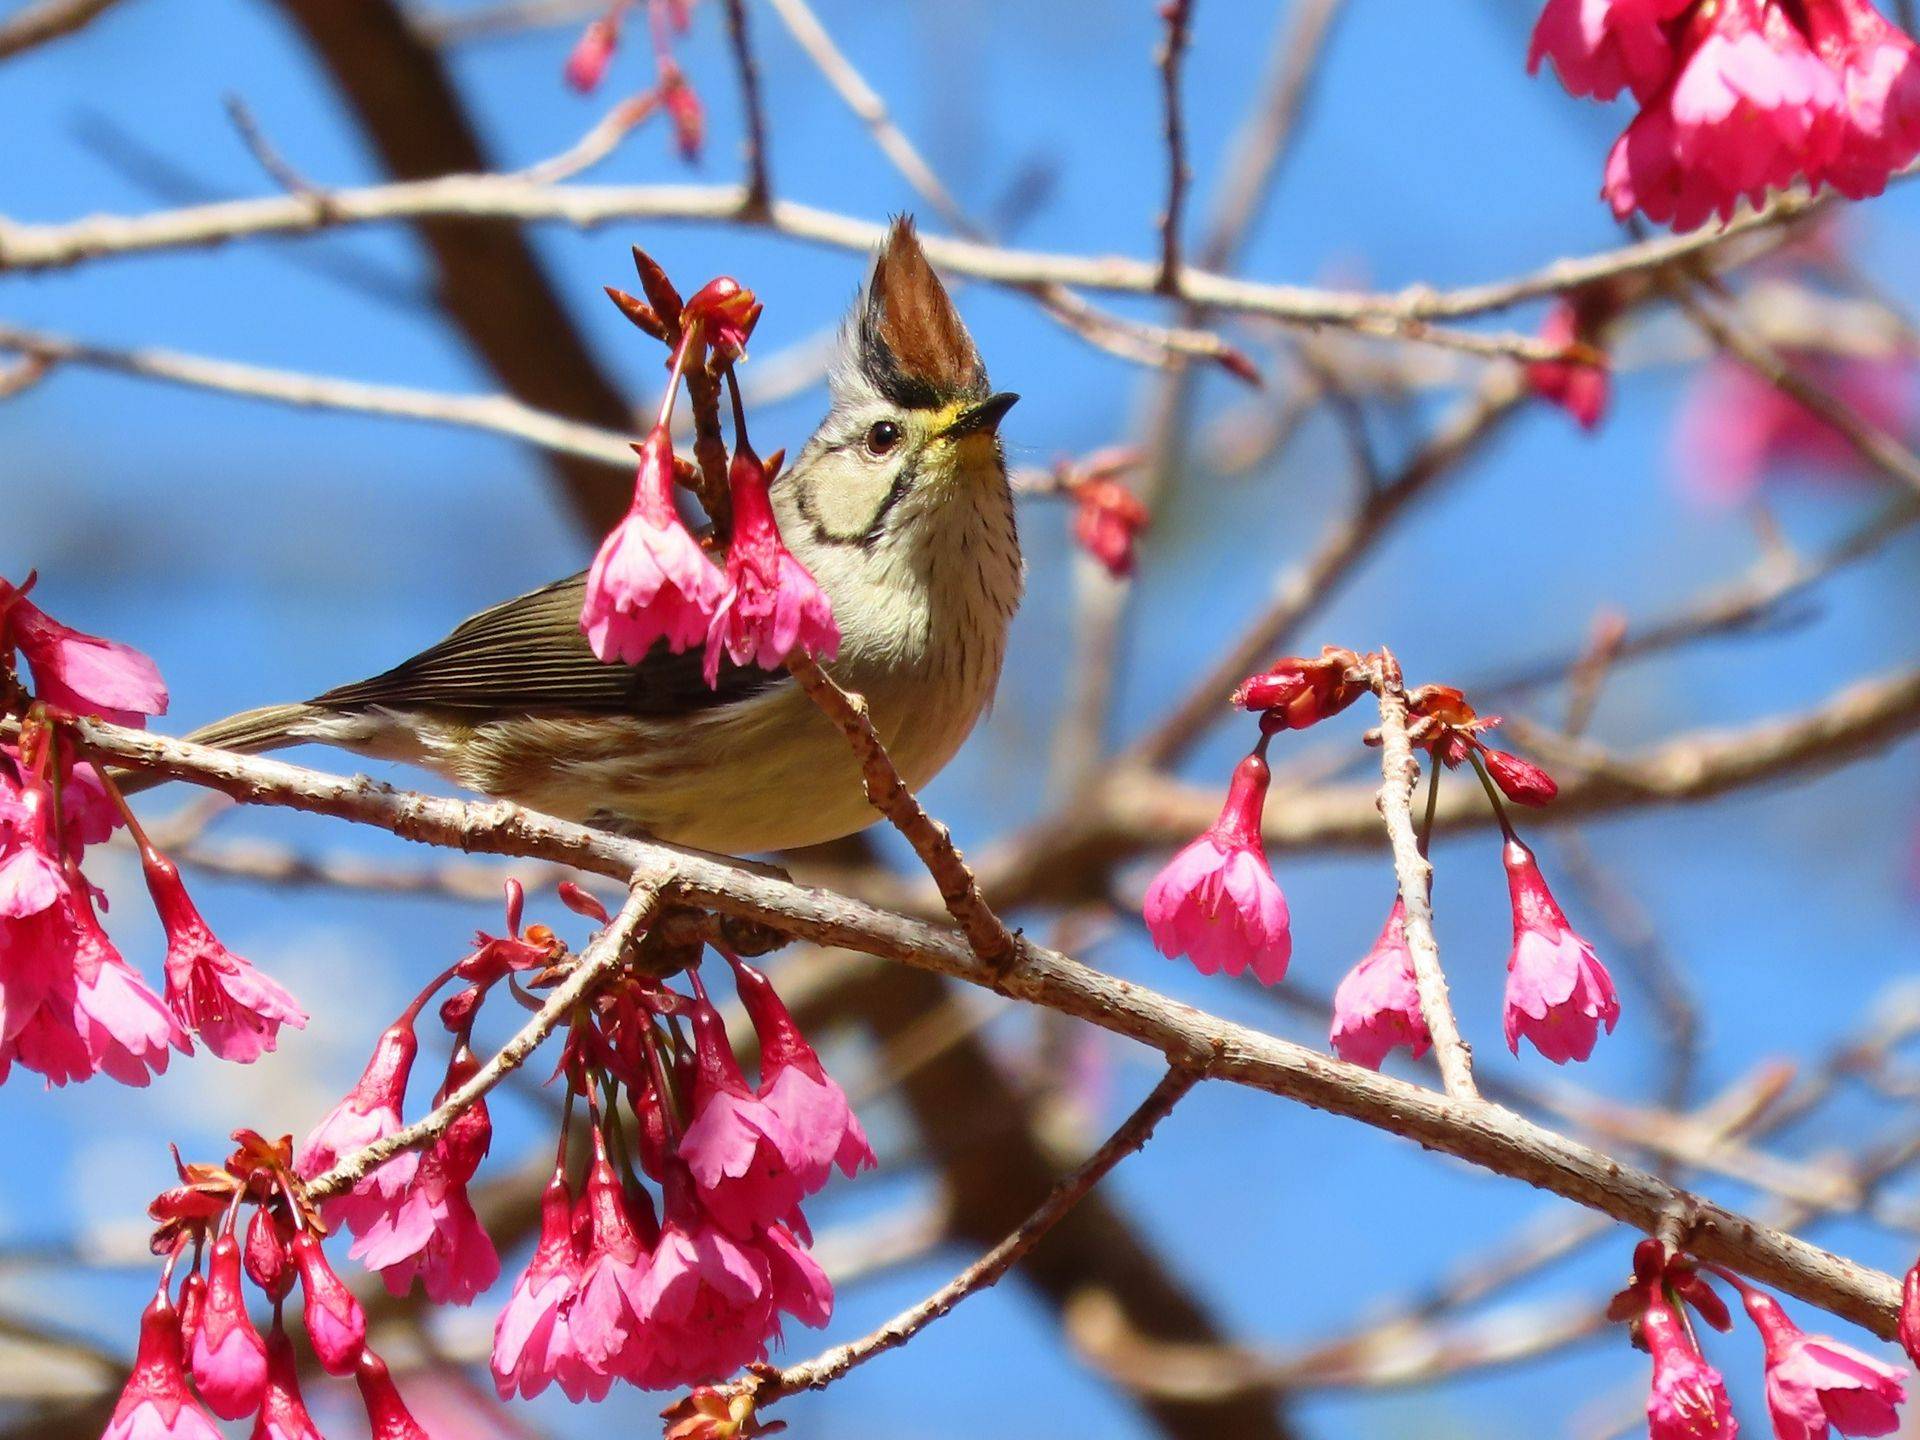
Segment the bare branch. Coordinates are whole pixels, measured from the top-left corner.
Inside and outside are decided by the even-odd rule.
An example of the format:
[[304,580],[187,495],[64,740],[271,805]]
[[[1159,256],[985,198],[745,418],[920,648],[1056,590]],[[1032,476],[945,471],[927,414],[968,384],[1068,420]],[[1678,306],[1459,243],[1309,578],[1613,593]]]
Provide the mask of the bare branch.
[[971,1295],[998,1283],[1119,1161],[1143,1147],[1155,1128],[1202,1077],[1201,1071],[1175,1063],[1136,1110],[1092,1155],[1058,1184],[1024,1223],[945,1285],[866,1336],[834,1348],[809,1361],[737,1382],[738,1387],[764,1406],[801,1391],[823,1389],[863,1362],[904,1344]]
[[1017,957],[1021,944],[988,905],[973,874],[944,825],[928,815],[901,778],[872,723],[865,698],[843,690],[809,657],[797,651],[789,660],[788,668],[819,709],[845,733],[860,765],[867,798],[911,844],[933,878],[952,918],[964,931],[977,956],[991,967],[1005,967]]
[[1167,200],[1161,219],[1161,262],[1155,288],[1161,293],[1178,297],[1181,292],[1181,233],[1186,191],[1190,175],[1185,149],[1185,131],[1180,92],[1181,68],[1188,48],[1194,0],[1165,0],[1160,12],[1165,26],[1162,42],[1155,58],[1161,82],[1164,135],[1168,157]]
[[744,115],[746,182],[742,205],[743,218],[758,219],[766,214],[772,195],[768,156],[768,133],[759,73],[751,45],[744,0],[724,0],[729,43],[734,57]]
[[[633,882],[674,882],[676,899],[764,923],[785,933],[938,971],[1081,1019],[1159,1050],[1170,1062],[1365,1123],[1494,1172],[1546,1189],[1646,1232],[1678,1230],[1680,1246],[1705,1261],[1728,1266],[1886,1337],[1895,1333],[1900,1281],[1715,1204],[1492,1104],[1471,1105],[1212,1016],[1023,940],[1004,970],[981,959],[962,935],[819,889],[795,885],[761,869],[559,821],[502,801],[468,804],[89,721],[73,727],[90,753],[217,789],[249,803],[269,803],[371,824],[412,840],[565,862]],[[1920,678],[1907,676],[1911,705],[1920,700]]]
[[[112,256],[208,247],[237,239],[292,235],[377,222],[428,221],[462,229],[478,222],[557,222],[586,228],[631,219],[695,222],[738,221],[746,192],[739,186],[541,185],[501,174],[450,174],[438,178],[327,191],[327,215],[297,196],[224,201],[137,216],[102,215],[53,224],[0,223],[0,271],[50,271]],[[1484,355],[1528,359],[1558,359],[1562,350],[1531,336],[1450,329],[1436,322],[1476,316],[1614,276],[1640,274],[1736,245],[1755,232],[1805,214],[1811,204],[1782,199],[1761,213],[1717,232],[1648,242],[1546,267],[1518,278],[1446,292],[1420,285],[1392,294],[1335,291],[1240,279],[1187,266],[1180,275],[1181,294],[1197,307],[1307,326],[1331,325]],[[1141,260],[1025,251],[961,238],[922,235],[925,253],[947,272],[1013,288],[1053,284],[1120,294],[1158,294],[1158,264]],[[774,201],[763,226],[792,238],[866,254],[885,237],[883,225],[789,201]]]
[[39,46],[78,32],[116,4],[119,0],[39,0],[39,3],[29,4],[0,23],[0,60],[4,60]]
[[1433,930],[1431,895],[1432,867],[1422,850],[1412,816],[1412,798],[1421,772],[1409,739],[1407,698],[1397,662],[1386,651],[1372,669],[1372,683],[1379,701],[1382,781],[1377,804],[1389,836],[1400,897],[1405,910],[1405,935],[1419,990],[1422,1013],[1431,1036],[1433,1051],[1447,1093],[1460,1102],[1477,1102],[1480,1097],[1472,1075],[1470,1045],[1462,1038],[1453,1012]]

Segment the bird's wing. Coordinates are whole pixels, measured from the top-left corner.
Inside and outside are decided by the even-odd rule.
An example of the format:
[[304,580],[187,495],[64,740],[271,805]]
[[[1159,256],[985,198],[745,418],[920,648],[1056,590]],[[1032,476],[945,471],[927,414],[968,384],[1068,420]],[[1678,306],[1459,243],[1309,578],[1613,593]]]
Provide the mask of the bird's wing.
[[585,712],[669,716],[735,703],[783,681],[784,674],[722,662],[717,687],[705,684],[700,649],[674,655],[658,645],[637,665],[603,663],[593,653],[579,625],[586,577],[582,573],[507,601],[467,619],[438,644],[380,675],[328,691],[312,703],[339,711],[379,707],[430,710],[477,717]]

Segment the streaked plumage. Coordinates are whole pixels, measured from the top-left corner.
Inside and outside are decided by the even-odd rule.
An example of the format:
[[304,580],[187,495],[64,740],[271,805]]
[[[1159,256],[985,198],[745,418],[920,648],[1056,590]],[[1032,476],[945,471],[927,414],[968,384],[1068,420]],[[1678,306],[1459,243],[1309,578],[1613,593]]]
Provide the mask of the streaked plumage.
[[[265,707],[210,726],[192,738],[247,751],[315,741],[430,768],[473,790],[513,799],[558,816],[618,826],[706,850],[737,853],[813,844],[855,832],[874,820],[845,740],[785,674],[723,664],[717,688],[704,684],[698,650],[675,656],[657,647],[637,667],[601,664],[579,630],[583,577],[574,576],[477,614],[432,648],[378,676],[338,688],[302,705]],[[771,494],[784,540],[829,596],[843,638],[834,678],[868,697],[873,720],[908,785],[920,787],[952,758],[992,699],[1024,577],[1010,490],[995,426],[1013,397],[990,395],[984,365],[905,219],[896,223],[848,320],[831,381],[832,410]],[[889,425],[898,439],[879,447]]]

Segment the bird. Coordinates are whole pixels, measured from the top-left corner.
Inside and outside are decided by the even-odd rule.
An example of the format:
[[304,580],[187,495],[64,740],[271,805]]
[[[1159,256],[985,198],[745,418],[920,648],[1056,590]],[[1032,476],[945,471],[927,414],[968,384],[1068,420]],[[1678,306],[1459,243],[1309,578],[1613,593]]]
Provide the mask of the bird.
[[[739,856],[821,844],[856,833],[875,821],[849,741],[786,672],[723,662],[716,685],[703,679],[701,647],[675,654],[658,644],[635,665],[601,662],[581,631],[584,571],[471,616],[438,643],[383,672],[298,703],[253,708],[190,733],[188,740],[248,754],[313,742],[428,769],[464,788],[563,818],[702,851]],[[975,343],[920,244],[910,215],[892,222],[842,328],[828,378],[829,410],[792,465],[772,483],[771,500],[782,538],[828,596],[842,639],[831,677],[867,700],[871,720],[903,781],[917,791],[945,767],[992,704],[1026,575],[999,426],[1018,395],[993,391]]]

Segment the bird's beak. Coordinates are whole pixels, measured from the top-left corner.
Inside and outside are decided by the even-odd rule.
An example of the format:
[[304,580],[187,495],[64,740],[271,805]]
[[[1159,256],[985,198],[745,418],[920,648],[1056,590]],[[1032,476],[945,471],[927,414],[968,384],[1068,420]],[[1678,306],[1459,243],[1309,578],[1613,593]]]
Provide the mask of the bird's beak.
[[1020,398],[1015,392],[999,392],[961,411],[942,433],[942,438],[951,439],[974,434],[991,434],[996,430],[1003,417]]

